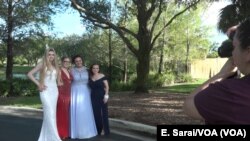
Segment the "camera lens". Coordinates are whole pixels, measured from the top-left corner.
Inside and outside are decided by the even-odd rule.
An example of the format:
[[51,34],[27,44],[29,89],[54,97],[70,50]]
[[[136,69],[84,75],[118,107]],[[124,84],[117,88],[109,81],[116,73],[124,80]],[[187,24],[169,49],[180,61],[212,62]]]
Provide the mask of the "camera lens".
[[231,40],[228,40],[224,41],[220,47],[218,49],[218,55],[223,58],[226,57],[231,57],[232,55],[233,48],[232,41]]

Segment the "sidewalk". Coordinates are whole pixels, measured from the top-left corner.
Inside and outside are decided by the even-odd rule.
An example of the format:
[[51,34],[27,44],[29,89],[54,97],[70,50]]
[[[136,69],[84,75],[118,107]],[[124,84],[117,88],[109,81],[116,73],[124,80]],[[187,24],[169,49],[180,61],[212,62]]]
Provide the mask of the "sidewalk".
[[[112,132],[116,134],[120,134],[121,135],[126,136],[137,139],[143,141],[155,141],[156,139],[156,127],[151,126],[133,122],[116,119],[110,118],[109,120],[111,131]],[[24,107],[20,107],[4,106],[0,106],[0,113],[6,115],[10,115],[20,117],[31,118],[38,119],[42,119],[42,111],[41,109],[37,109]]]

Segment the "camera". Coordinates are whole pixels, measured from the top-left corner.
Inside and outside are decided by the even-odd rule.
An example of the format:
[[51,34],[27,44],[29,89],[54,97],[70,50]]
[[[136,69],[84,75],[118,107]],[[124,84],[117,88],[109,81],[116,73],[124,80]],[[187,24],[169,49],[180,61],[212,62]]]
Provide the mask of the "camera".
[[232,44],[233,38],[234,36],[236,31],[232,31],[229,36],[229,39],[224,41],[218,49],[218,55],[223,58],[226,58],[224,57],[228,58],[232,56],[233,46],[233,42]]

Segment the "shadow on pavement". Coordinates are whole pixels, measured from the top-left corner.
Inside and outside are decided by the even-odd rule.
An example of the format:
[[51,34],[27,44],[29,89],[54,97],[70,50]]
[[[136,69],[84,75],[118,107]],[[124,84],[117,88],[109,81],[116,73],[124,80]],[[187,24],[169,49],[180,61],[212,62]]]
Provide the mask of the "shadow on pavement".
[[[17,116],[13,116],[4,114],[0,114],[0,141],[37,141],[39,136],[40,130],[42,124],[42,120],[40,119],[34,118],[30,118]],[[112,133],[108,136],[97,136],[93,138],[89,139],[69,139],[66,141],[139,141],[141,140],[131,138],[129,137],[113,133]]]

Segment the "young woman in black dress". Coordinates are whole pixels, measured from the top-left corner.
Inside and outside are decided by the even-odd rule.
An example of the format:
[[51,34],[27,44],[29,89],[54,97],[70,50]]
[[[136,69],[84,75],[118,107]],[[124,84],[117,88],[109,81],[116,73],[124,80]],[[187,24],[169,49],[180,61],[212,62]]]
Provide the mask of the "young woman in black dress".
[[108,91],[109,93],[109,87],[107,79],[104,74],[100,73],[99,70],[99,65],[97,64],[93,64],[90,68],[90,76],[89,85],[91,89],[91,97],[94,115],[96,125],[97,129],[98,135],[101,135],[103,129],[104,131],[104,135],[109,135],[110,131],[109,127],[108,114],[108,107],[107,103],[109,98]]

